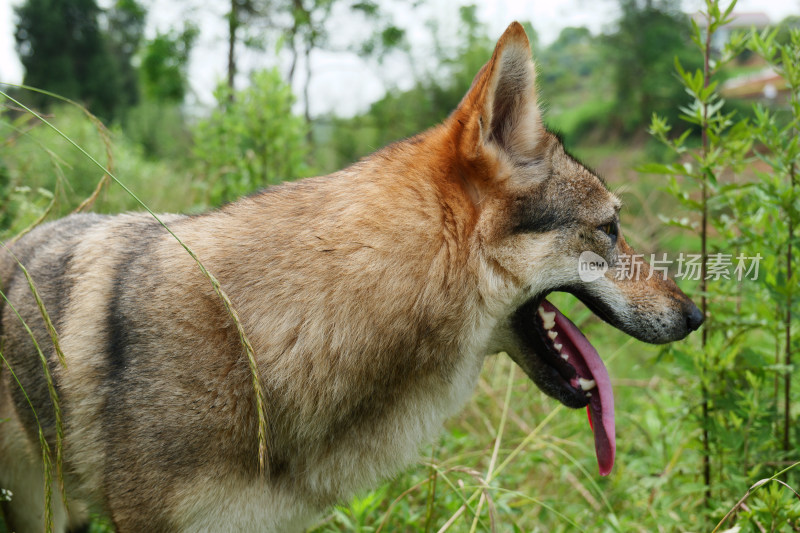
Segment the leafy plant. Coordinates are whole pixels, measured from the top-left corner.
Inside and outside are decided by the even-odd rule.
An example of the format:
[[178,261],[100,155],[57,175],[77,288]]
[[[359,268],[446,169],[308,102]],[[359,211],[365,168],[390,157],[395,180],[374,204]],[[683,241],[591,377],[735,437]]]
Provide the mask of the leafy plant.
[[221,84],[215,92],[217,107],[208,118],[200,121],[195,129],[195,154],[202,163],[209,182],[208,198],[211,205],[232,200],[255,189],[304,175],[307,170],[305,159],[307,152],[305,121],[291,112],[294,99],[290,87],[283,82],[276,69],[254,73],[251,86],[237,93],[233,99],[227,85]]
[[[800,117],[800,29],[793,28],[789,32],[789,40],[782,43],[776,39],[777,31],[753,34],[749,43],[750,48],[764,59],[784,80],[788,89],[788,114],[772,111],[762,106],[757,106],[752,131],[764,148],[755,154],[768,166],[770,172],[759,172],[754,194],[759,196],[762,214],[770,225],[770,230],[759,235],[749,231],[747,237],[752,242],[760,242],[775,253],[776,264],[771,266],[772,275],[764,279],[765,288],[775,303],[775,321],[783,324],[784,358],[782,370],[784,393],[782,400],[784,413],[783,428],[783,451],[791,451],[791,430],[793,423],[791,412],[791,394],[792,356],[797,340],[797,328],[792,328],[793,309],[798,299],[796,257],[800,242],[797,229],[800,224],[800,189],[797,165],[800,149],[798,138],[798,124]],[[779,338],[780,331],[776,331],[776,342]]]
[[[690,128],[677,138],[668,138],[672,125],[655,114],[649,131],[675,153],[678,159],[674,164],[647,164],[641,170],[668,175],[668,189],[696,221],[687,223],[676,217],[670,221],[693,232],[699,240],[702,264],[698,289],[706,320],[699,343],[685,343],[665,350],[665,357],[681,361],[699,377],[699,402],[693,416],[700,427],[704,505],[711,515],[728,505],[740,487],[754,476],[763,474],[764,465],[786,456],[779,451],[776,414],[778,377],[784,376],[784,450],[788,450],[790,419],[791,311],[795,292],[792,277],[794,230],[798,221],[794,185],[794,167],[798,152],[794,130],[798,117],[795,99],[798,85],[790,87],[793,117],[783,118],[781,127],[772,112],[761,107],[755,109],[753,123],[726,109],[715,75],[749,45],[768,58],[780,57],[786,82],[800,65],[798,51],[774,44],[774,34],[748,36],[735,34],[718,55],[711,49],[712,34],[730,21],[735,0],[723,10],[718,0],[706,0],[705,29],[693,21],[693,41],[703,54],[704,68],[689,70],[675,59],[677,75],[692,101],[681,109],[681,120],[701,133],[701,146],[689,147]],[[783,366],[779,366],[768,340],[778,341],[779,328],[772,326],[784,315],[786,357]],[[726,256],[735,276],[724,279],[715,267],[721,257]],[[771,172],[752,172],[753,154],[769,164]],[[760,275],[752,271],[753,263],[761,263]],[[787,254],[784,268],[779,260],[782,252]],[[754,147],[754,138],[763,145]]]
[[146,43],[141,53],[140,81],[144,97],[153,102],[170,103],[181,103],[188,89],[187,69],[191,50],[199,34],[199,30],[192,22],[186,22],[181,32],[171,30],[165,33],[160,32],[151,40]]

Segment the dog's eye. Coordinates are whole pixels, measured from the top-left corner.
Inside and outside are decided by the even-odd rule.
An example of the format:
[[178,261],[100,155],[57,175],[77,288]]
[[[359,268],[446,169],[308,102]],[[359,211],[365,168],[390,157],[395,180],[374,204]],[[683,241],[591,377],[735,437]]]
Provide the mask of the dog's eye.
[[599,226],[598,229],[605,233],[605,234],[611,238],[612,242],[615,242],[618,234],[618,226],[616,221],[612,221]]

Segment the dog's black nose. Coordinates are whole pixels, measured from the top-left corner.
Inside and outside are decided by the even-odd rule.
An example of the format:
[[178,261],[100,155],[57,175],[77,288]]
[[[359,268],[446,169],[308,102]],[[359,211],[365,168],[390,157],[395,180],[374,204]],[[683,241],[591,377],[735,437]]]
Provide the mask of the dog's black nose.
[[704,320],[703,314],[697,306],[692,303],[690,308],[686,316],[687,318],[687,326],[690,332],[698,329],[702,324]]

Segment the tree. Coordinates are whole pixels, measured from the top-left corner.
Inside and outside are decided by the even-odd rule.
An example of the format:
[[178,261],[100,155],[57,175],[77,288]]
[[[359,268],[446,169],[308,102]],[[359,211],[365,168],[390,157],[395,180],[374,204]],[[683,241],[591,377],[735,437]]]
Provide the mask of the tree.
[[800,16],[796,15],[789,15],[780,21],[776,26],[777,32],[775,39],[779,45],[785,45],[791,42],[791,32],[794,30],[800,29]]
[[143,6],[135,0],[118,0],[106,14],[108,29],[107,34],[111,52],[114,56],[119,69],[120,81],[120,104],[126,108],[131,107],[138,103],[139,97],[139,82],[137,70],[133,65],[133,57],[139,50],[143,36],[147,13]]
[[[335,6],[345,4],[340,0],[230,0],[230,9],[225,15],[228,31],[227,78],[228,98],[236,98],[235,79],[239,72],[237,52],[240,45],[253,48],[265,47],[265,35],[274,36],[278,48],[285,45],[290,55],[290,65],[286,79],[294,87],[298,64],[302,56],[304,69],[303,84],[299,91],[303,95],[304,117],[310,122],[309,89],[312,76],[311,57],[314,50],[324,48],[330,50],[328,39],[330,28],[330,17]],[[369,56],[381,58],[404,42],[405,32],[386,17],[376,2],[369,0],[357,0],[346,4],[352,13],[360,15],[376,29],[362,44],[346,51],[357,51],[362,57]],[[247,31],[257,23],[269,30],[255,35]]]
[[228,94],[230,98],[233,98],[235,93],[235,79],[237,72],[237,64],[236,49],[239,38],[239,30],[258,18],[267,16],[269,2],[264,0],[230,0],[231,6],[230,11],[226,14],[228,25],[228,52],[227,83],[230,90]]
[[[411,89],[403,91],[391,89],[379,100],[373,103],[366,112],[351,118],[332,118],[328,124],[315,124],[315,138],[324,141],[324,146],[317,146],[319,153],[315,153],[315,161],[323,160],[326,168],[332,170],[348,164],[374,150],[376,146],[383,146],[400,138],[415,134],[432,126],[443,119],[456,108],[470,86],[475,75],[491,56],[495,44],[488,36],[486,27],[477,18],[477,9],[474,5],[460,8],[461,22],[456,40],[445,43],[436,41],[431,52],[438,60],[434,69],[428,72],[421,72],[416,76],[418,80]],[[434,36],[438,33],[438,28],[431,24]]]
[[221,84],[215,93],[218,104],[209,117],[198,123],[195,132],[195,154],[203,163],[210,182],[209,201],[212,205],[231,200],[261,187],[298,177],[304,173],[307,148],[305,139],[306,125],[303,119],[292,114],[291,110],[294,98],[290,89],[275,69],[254,73],[250,87],[236,93],[235,98],[230,98],[228,84]]
[[700,65],[700,58],[690,46],[689,24],[686,16],[680,10],[680,2],[676,0],[620,0],[621,15],[616,32],[607,38],[608,54],[607,63],[614,66],[614,83],[617,106],[616,114],[622,133],[632,133],[634,129],[645,124],[654,111],[674,123],[678,121],[678,104],[686,100],[684,90],[673,83],[674,57],[678,58],[687,69],[694,69]]
[[[113,118],[121,104],[120,77],[118,66],[113,57],[106,37],[100,30],[98,19],[101,11],[94,0],[28,0],[16,9],[17,23],[15,35],[18,54],[25,70],[24,83],[84,102],[95,114],[107,119]],[[40,94],[32,94],[32,104],[46,108],[50,98]]]
[[191,50],[198,34],[198,28],[191,23],[186,23],[183,31],[179,32],[172,30],[166,33],[158,33],[155,38],[148,42],[143,49],[140,70],[142,89],[145,98],[153,101],[181,103],[186,93],[188,84],[186,72]]
[[[171,29],[166,32],[158,32],[154,38],[139,46],[140,66],[135,70],[140,97],[136,106],[130,108],[122,120],[123,129],[128,137],[141,145],[147,157],[174,161],[184,159],[190,151],[191,139],[181,105],[189,88],[187,76],[188,64],[192,48],[198,34],[198,28],[188,21],[182,30]],[[127,44],[125,50],[133,50],[138,31],[131,31],[130,36],[119,40]],[[134,0],[117,0],[117,5],[124,3],[135,3]]]
[[557,39],[546,48],[536,55],[540,67],[542,86],[556,94],[564,91],[573,90],[579,83],[580,79],[593,73],[598,67],[601,62],[598,56],[599,44],[586,27],[565,27],[560,33]]
[[303,49],[304,61],[306,69],[303,90],[304,116],[307,122],[310,122],[309,89],[312,74],[311,67],[311,53],[313,49],[323,43],[327,36],[325,23],[336,0],[292,0],[290,4],[290,10],[292,17],[292,25],[287,37],[288,46],[292,53],[292,63],[289,75],[289,84],[293,86],[298,56],[297,41],[299,40]]
[[[330,14],[339,0],[289,0],[285,7],[290,16],[291,24],[285,31],[285,40],[292,56],[288,77],[289,84],[294,86],[296,69],[301,52],[304,58],[305,74],[302,89],[305,119],[310,122],[309,86],[312,78],[311,57],[313,50],[326,48],[328,44]],[[404,42],[405,31],[388,21],[376,3],[369,0],[361,0],[348,6],[354,14],[360,14],[367,21],[378,29],[356,48],[361,56],[373,55],[380,58]]]

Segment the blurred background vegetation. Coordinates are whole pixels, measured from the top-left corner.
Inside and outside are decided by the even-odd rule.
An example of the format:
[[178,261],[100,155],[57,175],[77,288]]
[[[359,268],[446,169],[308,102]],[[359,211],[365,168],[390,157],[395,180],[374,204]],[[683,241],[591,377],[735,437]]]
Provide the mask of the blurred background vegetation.
[[[584,413],[569,411],[543,395],[504,357],[490,357],[474,399],[434,445],[424,448],[421,463],[375,491],[360,496],[323,517],[314,531],[711,531],[753,483],[798,461],[800,399],[791,355],[797,353],[797,229],[800,202],[796,189],[798,94],[800,63],[800,17],[770,22],[763,14],[720,11],[716,2],[708,2],[701,13],[685,13],[678,0],[618,0],[618,20],[598,34],[584,27],[564,27],[554,41],[540,45],[534,24],[524,23],[534,50],[548,127],[561,133],[569,150],[597,171],[624,200],[623,232],[640,253],[762,254],[759,281],[716,280],[681,284],[696,300],[703,299],[708,318],[702,334],[668,348],[647,346],[607,327],[569,295],[555,295],[556,303],[584,330],[607,362],[616,392],[619,457],[608,478],[597,477],[591,433]],[[14,11],[16,47],[28,88],[0,86],[11,96],[37,110],[113,172],[155,211],[199,212],[279,181],[332,172],[395,140],[410,136],[441,121],[455,108],[496,42],[475,5],[452,6],[459,31],[445,39],[436,20],[414,19],[426,0],[231,0],[218,24],[226,29],[227,69],[208,106],[190,102],[188,67],[201,27],[186,18],[147,37],[148,8],[144,0],[115,0],[100,7],[97,0],[19,0]],[[115,213],[140,207],[85,157],[33,116],[6,98],[0,111],[0,240],[10,239],[40,221],[81,209]],[[412,67],[405,87],[389,85],[384,95],[355,114],[312,114],[312,55],[332,49],[332,13],[363,29],[347,47],[378,73],[404,57]],[[770,482],[746,500],[719,530],[800,531],[800,503],[788,487]],[[242,71],[242,50],[282,59],[273,68]],[[424,30],[433,44],[425,62],[415,61],[411,35]],[[399,6],[412,12],[415,28],[399,26],[391,12]],[[792,470],[777,479],[796,487],[798,477]],[[99,518],[92,528],[101,532],[110,528]],[[88,108],[98,121],[65,98]]]

